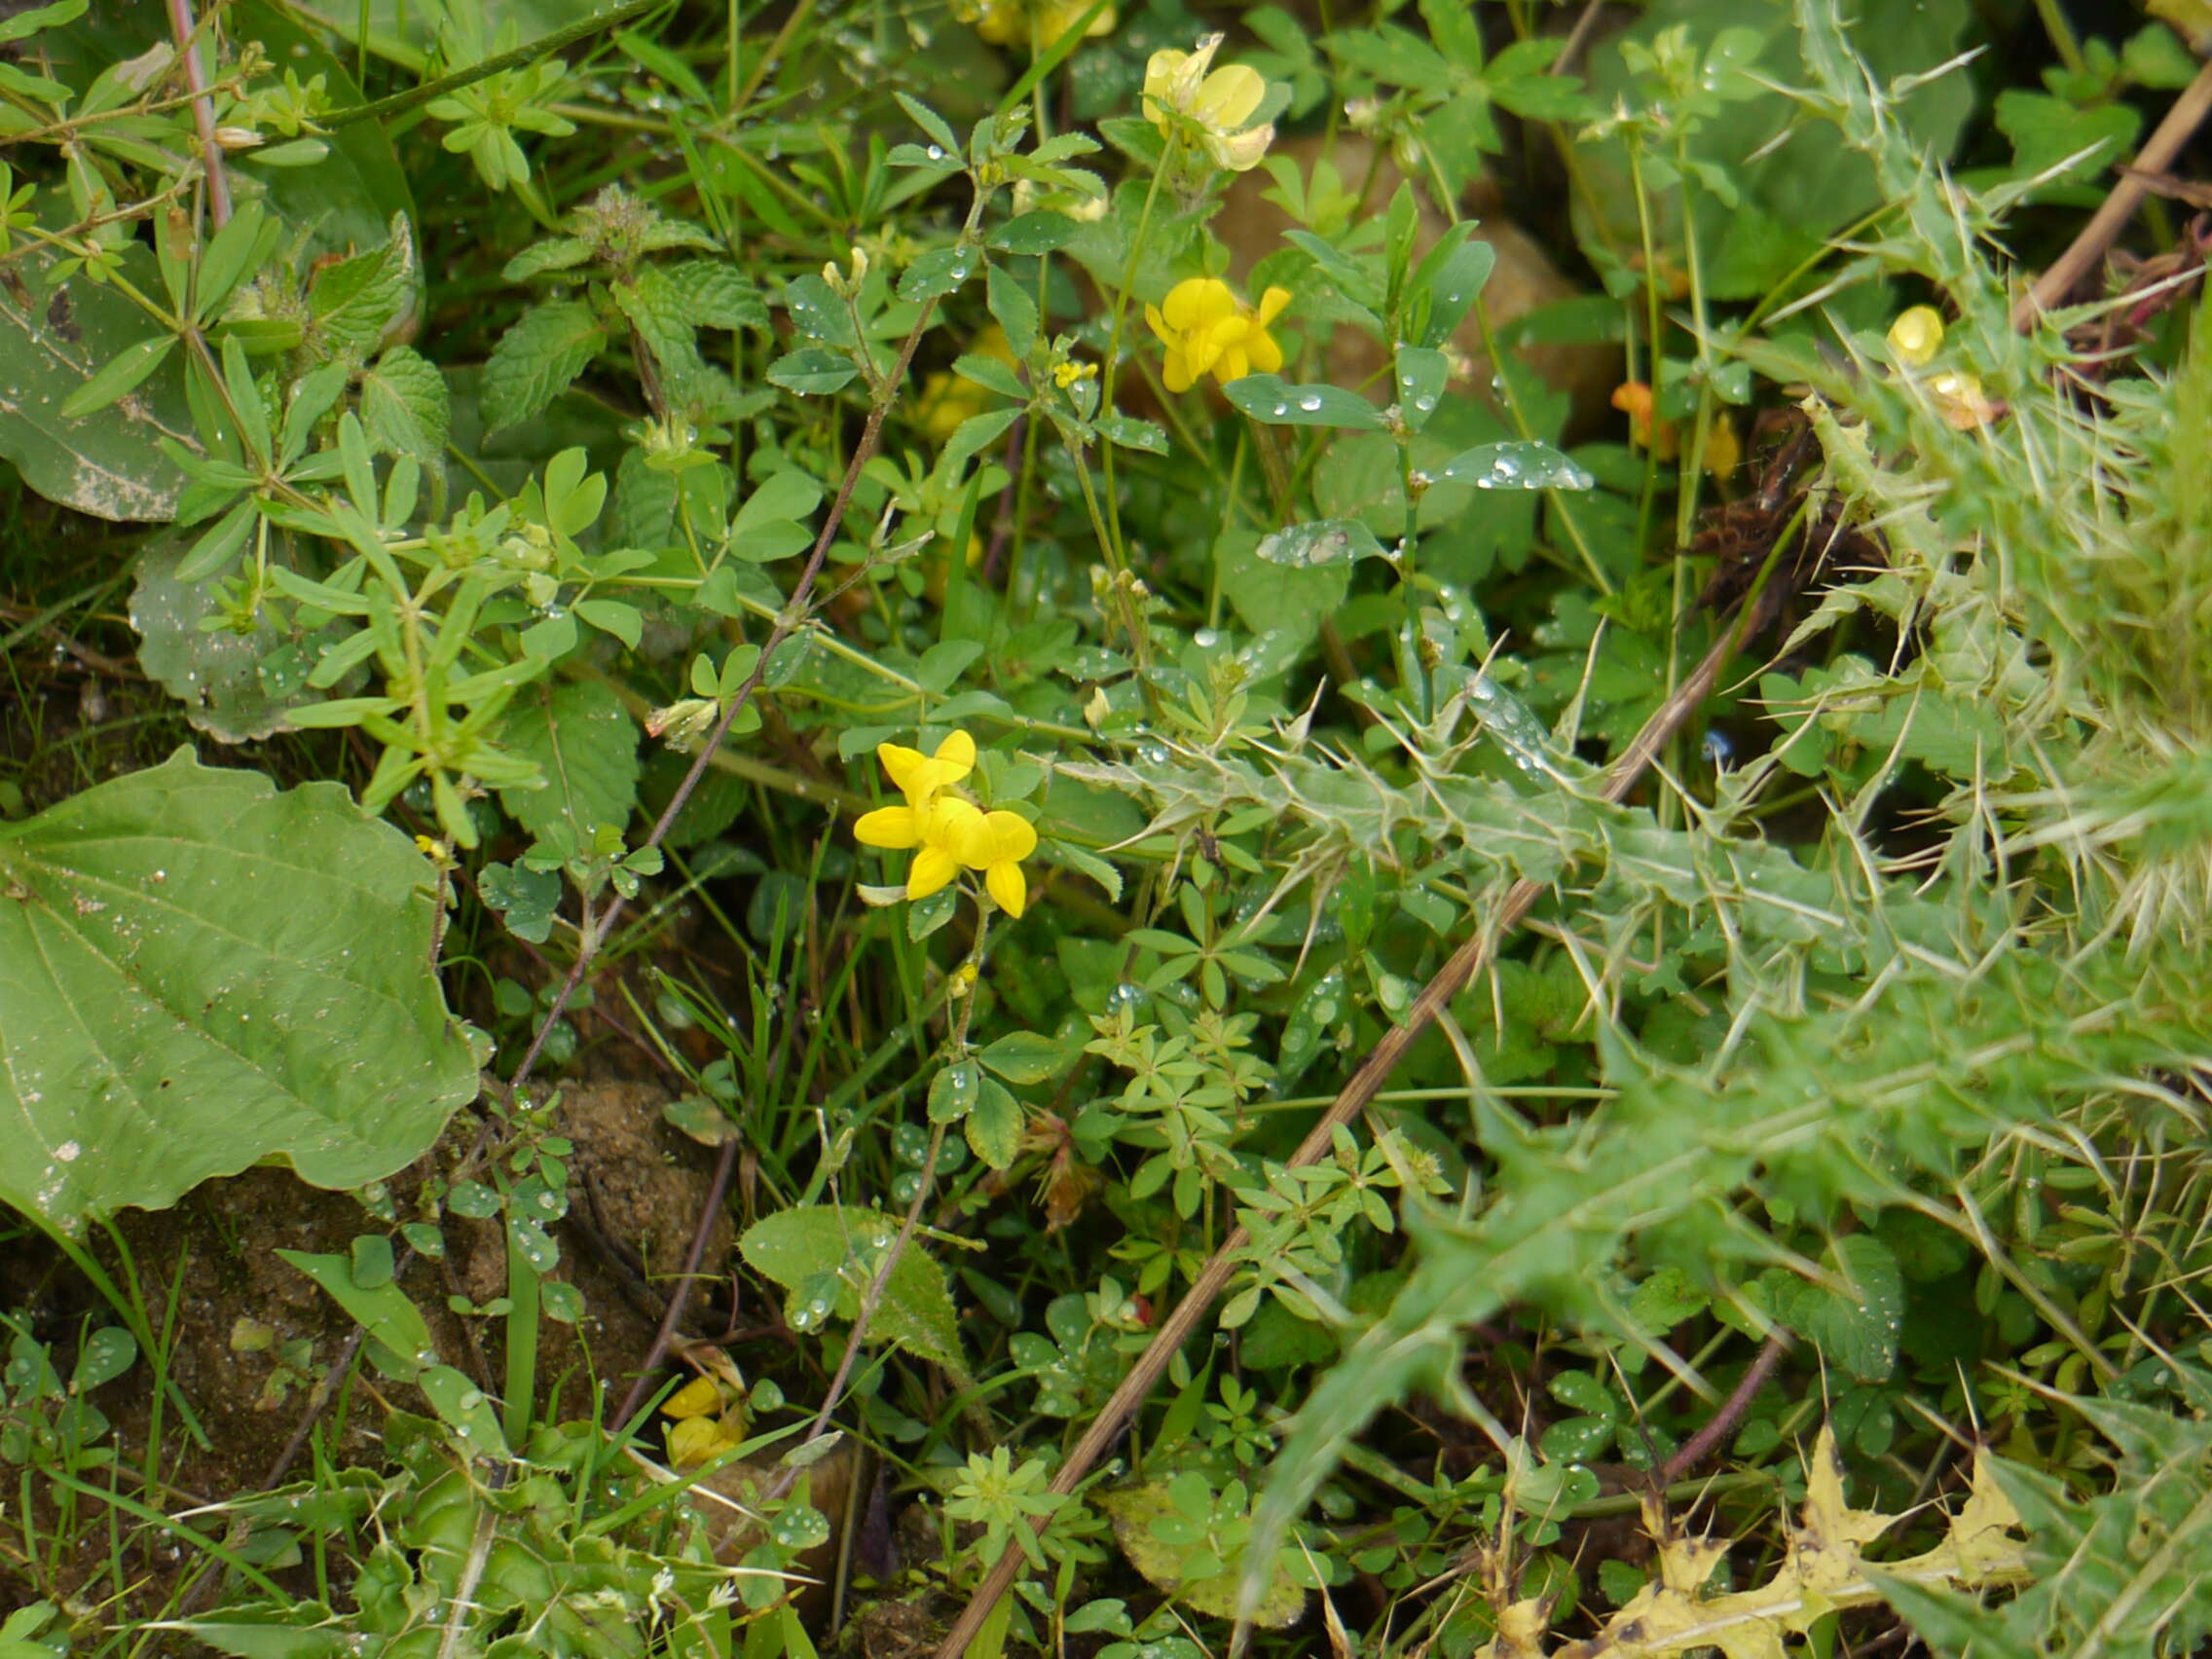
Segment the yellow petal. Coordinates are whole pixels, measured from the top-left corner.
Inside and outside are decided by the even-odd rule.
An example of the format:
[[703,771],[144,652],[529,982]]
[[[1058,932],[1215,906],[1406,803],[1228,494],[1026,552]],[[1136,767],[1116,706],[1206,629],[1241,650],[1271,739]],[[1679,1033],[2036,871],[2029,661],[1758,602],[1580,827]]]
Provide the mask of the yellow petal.
[[949,848],[940,845],[926,846],[917,854],[909,870],[906,891],[908,900],[918,900],[928,897],[945,887],[957,874],[959,865]]
[[1284,361],[1283,351],[1271,334],[1262,328],[1256,328],[1247,342],[1245,349],[1252,367],[1256,372],[1272,373],[1280,371]]
[[1222,346],[1208,335],[1199,334],[1192,336],[1184,349],[1186,371],[1194,382],[1211,370],[1222,353]]
[[1208,132],[1204,137],[1204,146],[1216,166],[1234,172],[1248,171],[1259,164],[1273,141],[1274,129],[1271,123],[1233,134]]
[[863,815],[854,826],[854,838],[865,845],[891,850],[909,849],[919,844],[920,836],[916,812],[908,806],[891,806],[873,810]]
[[1026,904],[1026,879],[1020,865],[1012,861],[991,866],[985,875],[986,888],[994,900],[1013,917],[1018,919],[1023,914]]
[[1218,381],[1224,385],[1242,378],[1251,372],[1251,362],[1245,348],[1240,342],[1227,346],[1213,369]]
[[[1171,48],[1153,53],[1148,60],[1142,92],[1146,101],[1164,100],[1169,96],[1178,71],[1191,55]],[[1147,115],[1159,119],[1148,106]]]
[[1174,347],[1179,341],[1180,335],[1169,327],[1160,308],[1148,305],[1144,308],[1146,320],[1158,339],[1164,345]]
[[1267,85],[1263,77],[1249,66],[1233,63],[1207,75],[1190,112],[1205,126],[1220,133],[1233,132],[1244,127],[1265,99]]
[[972,736],[963,730],[955,729],[939,746],[933,758],[939,765],[950,769],[946,782],[955,782],[971,773],[976,763],[977,746]]
[[1039,842],[1033,824],[1015,812],[1000,810],[980,815],[961,825],[954,844],[963,863],[974,868],[984,868],[1030,856]]
[[1271,286],[1263,293],[1257,309],[1256,323],[1259,328],[1265,329],[1288,307],[1292,297],[1288,290],[1279,286]]
[[910,780],[918,776],[928,759],[919,751],[887,742],[878,746],[877,756],[895,787],[911,795]]
[[728,1442],[720,1423],[713,1418],[695,1416],[673,1424],[666,1437],[666,1451],[672,1467],[682,1468],[704,1462],[721,1451]]
[[1910,308],[1896,318],[1887,334],[1887,344],[1898,360],[1911,367],[1920,367],[1930,362],[1941,348],[1945,331],[1941,315],[1932,307],[1924,305]]
[[1205,317],[1203,303],[1212,284],[1208,278],[1189,278],[1174,285],[1165,297],[1161,309],[1166,324],[1170,329],[1181,332],[1200,326]]
[[722,1403],[720,1391],[712,1378],[701,1376],[693,1379],[670,1397],[661,1408],[663,1415],[672,1419],[684,1419],[719,1412]]
[[983,815],[973,803],[954,795],[941,795],[916,817],[919,842],[926,846],[957,846],[960,837]]
[[1162,372],[1162,383],[1170,393],[1187,392],[1196,383],[1196,376],[1192,373],[1188,360],[1180,350],[1170,349],[1165,355]]

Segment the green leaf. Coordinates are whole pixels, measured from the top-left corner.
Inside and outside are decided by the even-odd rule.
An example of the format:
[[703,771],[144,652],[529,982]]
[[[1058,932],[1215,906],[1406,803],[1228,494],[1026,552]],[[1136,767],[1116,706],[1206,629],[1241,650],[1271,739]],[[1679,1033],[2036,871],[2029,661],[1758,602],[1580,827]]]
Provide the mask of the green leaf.
[[[1039,312],[1034,298],[1010,273],[995,265],[987,272],[987,294],[990,313],[1003,327],[1014,358],[1026,362],[1037,341],[1039,328]],[[1018,390],[1012,395],[1021,396]]]
[[859,372],[853,361],[840,351],[816,347],[801,349],[783,354],[770,365],[764,377],[769,383],[800,395],[822,395],[837,391],[854,380]]
[[[103,519],[166,521],[174,515],[184,480],[178,466],[156,446],[166,437],[196,450],[178,360],[161,352],[135,384],[79,415],[64,413],[126,351],[144,343],[145,315],[111,286],[92,284],[79,276],[54,287],[46,278],[55,257],[43,246],[23,246],[10,268],[21,279],[0,283],[0,457],[14,463],[29,486],[49,499]],[[159,290],[153,253],[134,243],[124,255],[123,274],[143,290]]]
[[568,299],[533,307],[501,337],[485,365],[478,391],[487,431],[521,424],[541,412],[573,382],[607,345],[607,336],[588,304]]
[[524,866],[494,863],[485,865],[478,875],[478,893],[484,903],[499,915],[513,935],[529,942],[541,943],[548,938],[562,894],[561,878],[554,872],[534,870]]
[[1397,399],[1403,420],[1410,430],[1420,431],[1436,409],[1450,376],[1450,363],[1440,350],[1401,345],[1396,350],[1394,366]]
[[435,366],[409,346],[395,344],[363,372],[360,381],[360,417],[368,439],[377,452],[394,457],[412,456],[426,468],[442,464],[450,432],[450,395],[443,376]]
[[204,768],[183,751],[166,762],[89,790],[0,832],[0,1104],[13,1152],[0,1161],[0,1198],[64,1227],[130,1205],[162,1208],[203,1180],[271,1159],[287,1160],[310,1184],[344,1189],[387,1176],[422,1154],[477,1088],[475,1055],[447,1014],[433,966],[430,868],[400,831],[363,817],[339,786],[319,782],[282,793],[258,772]]
[[660,275],[676,306],[693,326],[720,329],[766,328],[770,322],[767,308],[756,287],[733,267],[722,261],[702,259],[685,261],[661,268]]
[[1165,432],[1158,424],[1137,418],[1115,414],[1100,417],[1095,424],[1097,430],[1112,442],[1122,447],[1161,456],[1169,454],[1169,443]]
[[982,1162],[996,1171],[1010,1167],[1018,1154],[1025,1114],[1019,1101],[1000,1084],[988,1078],[981,1080],[977,1104],[964,1122],[964,1133],[970,1146]]
[[1877,1236],[1861,1232],[1834,1240],[1825,1265],[1843,1283],[1835,1288],[1801,1282],[1780,1311],[1784,1320],[1832,1363],[1840,1365],[1863,1382],[1887,1381],[1895,1366],[1904,1309],[1903,1286],[1896,1256]]
[[1023,1031],[1011,1033],[996,1040],[979,1052],[978,1058],[986,1068],[1012,1083],[1029,1085],[1043,1083],[1064,1067],[1070,1056],[1058,1043],[1039,1033]]
[[980,251],[971,247],[957,246],[932,250],[915,259],[903,275],[896,288],[899,298],[914,303],[940,298],[951,293],[973,276],[984,262]]
[[[745,1233],[739,1246],[747,1262],[789,1292],[786,1316],[795,1330],[817,1330],[830,1317],[851,1320],[899,1231],[896,1217],[853,1206],[812,1205],[791,1208],[763,1218]],[[931,1362],[956,1368],[962,1365],[957,1319],[942,1268],[912,1238],[890,1272],[866,1335],[870,1340],[894,1342]]]
[[499,792],[501,806],[533,836],[559,844],[564,833],[573,847],[588,845],[591,830],[603,824],[623,828],[635,807],[641,764],[638,755],[639,730],[613,688],[600,681],[568,681],[520,696],[506,713],[497,740],[500,748],[540,767],[547,784],[539,790],[506,789]]
[[357,362],[375,349],[389,328],[412,304],[420,279],[411,229],[404,214],[394,214],[389,222],[389,239],[379,248],[322,268],[313,275],[307,295],[313,321],[310,334],[316,355],[324,360],[341,355]]
[[402,1381],[416,1381],[425,1368],[438,1364],[438,1355],[425,1320],[409,1297],[387,1275],[373,1283],[362,1281],[350,1257],[277,1249],[275,1254],[308,1275],[339,1304],[384,1352],[372,1355],[387,1374]]
[[1366,525],[1354,520],[1320,520],[1293,526],[1263,538],[1256,549],[1257,557],[1270,564],[1301,568],[1346,564],[1361,558],[1384,556],[1385,550]]
[[1586,490],[1594,483],[1592,475],[1551,446],[1533,442],[1508,441],[1476,446],[1454,457],[1431,475],[1435,481],[1470,484],[1479,489],[1530,490],[1542,489]]
[[1036,255],[1056,250],[1072,240],[1080,229],[1077,221],[1058,211],[1038,210],[1016,216],[996,227],[986,239],[990,247],[1017,255]]
[[165,362],[178,341],[176,335],[163,335],[129,346],[62,402],[59,413],[64,420],[73,421],[111,405],[141,383]]
[[1231,382],[1223,388],[1231,403],[1265,424],[1324,426],[1356,429],[1376,429],[1383,424],[1380,411],[1353,391],[1326,384],[1292,385],[1273,374],[1251,374]]

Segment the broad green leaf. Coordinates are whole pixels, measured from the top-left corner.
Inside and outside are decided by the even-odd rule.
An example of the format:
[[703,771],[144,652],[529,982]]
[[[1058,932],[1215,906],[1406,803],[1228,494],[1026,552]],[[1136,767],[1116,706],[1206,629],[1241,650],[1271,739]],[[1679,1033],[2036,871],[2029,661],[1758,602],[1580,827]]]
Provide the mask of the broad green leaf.
[[499,791],[501,805],[531,835],[558,840],[565,831],[576,847],[587,844],[591,830],[602,823],[623,828],[635,808],[640,768],[637,726],[612,688],[599,681],[571,681],[541,686],[518,696],[499,728],[498,747],[538,765],[547,783],[540,790],[509,789]]
[[289,1161],[310,1184],[344,1189],[387,1176],[421,1155],[478,1088],[472,1048],[446,1012],[433,965],[430,868],[399,830],[365,818],[338,786],[319,782],[282,793],[258,772],[204,768],[183,751],[165,763],[88,790],[34,818],[0,830],[0,1106],[12,1154],[0,1161],[0,1198],[63,1228],[127,1206],[165,1207],[201,1181],[272,1159]]
[[[0,457],[14,463],[30,487],[49,499],[104,519],[166,521],[174,515],[184,480],[177,466],[157,447],[165,437],[199,451],[183,396],[180,359],[165,351],[133,365],[147,372],[110,400],[87,394],[129,350],[145,345],[145,314],[110,286],[89,283],[81,275],[52,288],[45,279],[55,256],[42,246],[23,246],[10,268],[21,280],[0,282]],[[159,291],[154,254],[135,243],[124,253],[123,275],[142,291]],[[73,400],[101,405],[72,416]]]
[[964,1121],[963,1130],[970,1147],[985,1165],[997,1171],[1011,1167],[1019,1150],[1024,1119],[1022,1105],[1005,1087],[991,1078],[981,1079],[977,1104]]
[[[796,1206],[763,1218],[745,1233],[739,1248],[749,1264],[788,1291],[787,1318],[795,1330],[818,1330],[830,1318],[852,1320],[900,1230],[896,1216],[852,1206]],[[956,1314],[941,1268],[916,1238],[909,1240],[889,1276],[867,1333],[873,1340],[895,1342],[931,1362],[957,1368],[962,1364]]]
[[590,307],[582,301],[565,300],[540,305],[528,310],[498,341],[485,366],[479,392],[487,431],[510,426],[539,414],[577,377],[607,344],[607,336]]
[[1839,1365],[1862,1382],[1877,1382],[1887,1380],[1895,1367],[1904,1312],[1904,1290],[1895,1254],[1877,1236],[1862,1233],[1837,1238],[1823,1265],[1840,1281],[1835,1287],[1800,1282],[1779,1311],[1786,1322],[1815,1346],[1829,1362]]
[[987,1046],[978,1056],[984,1067],[1010,1082],[1025,1085],[1042,1083],[1060,1070],[1071,1056],[1052,1039],[1037,1032],[1020,1031],[1007,1034]]
[[1048,210],[1039,210],[1018,215],[996,227],[987,238],[991,247],[1018,255],[1035,255],[1056,250],[1073,239],[1080,227],[1076,221],[1063,213]]

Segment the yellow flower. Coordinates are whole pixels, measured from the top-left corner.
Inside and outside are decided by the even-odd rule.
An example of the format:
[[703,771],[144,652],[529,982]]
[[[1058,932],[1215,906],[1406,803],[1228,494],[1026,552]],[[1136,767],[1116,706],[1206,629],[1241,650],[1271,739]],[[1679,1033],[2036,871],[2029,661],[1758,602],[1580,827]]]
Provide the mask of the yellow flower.
[[1887,334],[1887,343],[1893,355],[1900,364],[1915,368],[1924,366],[1933,360],[1943,343],[1945,328],[1939,313],[1930,306],[1923,305],[1910,308],[1896,318]]
[[1707,435],[1703,453],[1704,470],[1716,477],[1726,477],[1734,471],[1742,460],[1742,446],[1734,425],[1725,416],[1715,418]]
[[958,820],[952,831],[956,855],[962,864],[983,873],[987,892],[1012,916],[1018,919],[1025,909],[1027,894],[1025,874],[1018,861],[1034,853],[1039,840],[1033,825],[1016,813],[999,809],[985,814],[970,807],[971,816]]
[[[975,0],[956,9],[962,20],[971,23],[984,40],[999,45],[1031,45],[1048,48],[1079,21],[1090,0]],[[1089,37],[1104,36],[1116,26],[1119,14],[1114,4],[1106,6],[1085,33]]]
[[1164,134],[1171,133],[1175,118],[1185,118],[1197,127],[1200,143],[1217,166],[1235,171],[1247,171],[1261,160],[1275,134],[1272,124],[1246,128],[1267,96],[1267,84],[1257,71],[1241,64],[1210,69],[1211,61],[1226,37],[1218,32],[1200,39],[1194,53],[1166,50],[1153,54],[1148,61],[1142,95],[1144,115]]
[[1017,862],[1033,853],[1039,841],[1034,827],[1018,814],[1005,810],[983,811],[954,787],[974,769],[977,752],[972,736],[954,730],[930,756],[889,742],[878,747],[878,757],[907,804],[876,809],[860,817],[853,833],[862,844],[888,850],[913,850],[916,855],[907,872],[906,898],[925,899],[952,883],[963,866],[982,872],[988,893],[1016,919],[1026,907],[1026,878]]
[[1170,392],[1186,391],[1210,371],[1223,385],[1254,372],[1272,373],[1282,368],[1283,354],[1268,328],[1290,302],[1289,292],[1279,287],[1267,288],[1256,311],[1238,300],[1227,283],[1215,277],[1189,278],[1171,289],[1161,307],[1146,307],[1147,321],[1165,348],[1163,382]]
[[1954,430],[1968,430],[1986,424],[2001,413],[2000,407],[1985,396],[1977,377],[1953,371],[1936,375],[1928,385],[1939,417]]
[[1052,378],[1056,386],[1063,390],[1070,388],[1083,380],[1097,375],[1097,366],[1093,363],[1085,362],[1072,358],[1066,358],[1054,364],[1051,371]]

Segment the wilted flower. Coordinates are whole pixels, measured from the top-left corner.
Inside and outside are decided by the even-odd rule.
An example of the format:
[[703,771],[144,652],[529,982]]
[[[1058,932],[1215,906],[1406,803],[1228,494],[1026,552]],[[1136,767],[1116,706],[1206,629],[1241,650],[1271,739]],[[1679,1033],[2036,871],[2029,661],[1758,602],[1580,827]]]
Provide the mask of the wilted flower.
[[1146,307],[1147,321],[1165,349],[1163,383],[1170,392],[1186,391],[1209,372],[1223,385],[1254,372],[1271,373],[1280,369],[1284,360],[1281,349],[1268,329],[1287,306],[1292,296],[1280,287],[1269,287],[1262,296],[1257,310],[1238,300],[1228,284],[1217,277],[1189,278],[1173,287],[1160,307]]
[[1219,33],[1203,37],[1192,53],[1164,49],[1149,57],[1143,89],[1143,114],[1164,134],[1171,133],[1176,117],[1196,126],[1201,145],[1217,166],[1235,171],[1247,171],[1261,160],[1275,134],[1272,124],[1247,127],[1267,96],[1267,83],[1258,72],[1242,64],[1211,69],[1212,58],[1226,38]]

